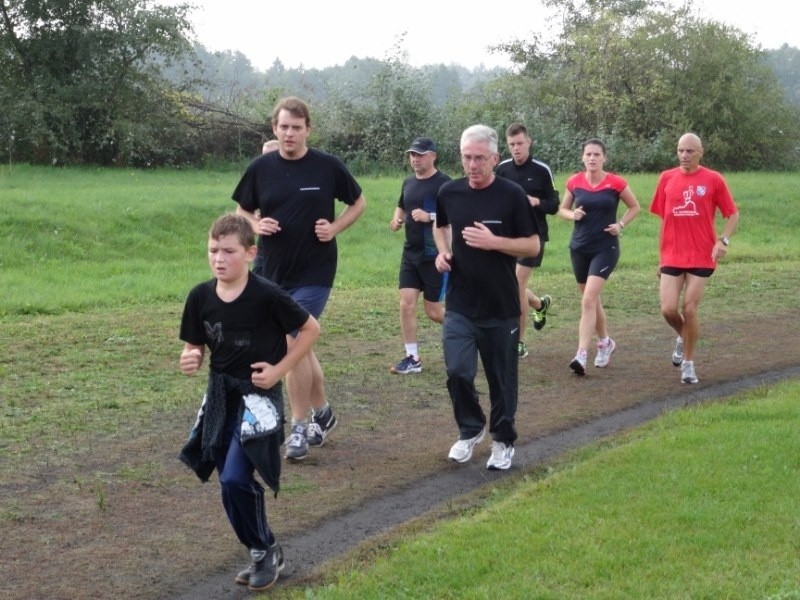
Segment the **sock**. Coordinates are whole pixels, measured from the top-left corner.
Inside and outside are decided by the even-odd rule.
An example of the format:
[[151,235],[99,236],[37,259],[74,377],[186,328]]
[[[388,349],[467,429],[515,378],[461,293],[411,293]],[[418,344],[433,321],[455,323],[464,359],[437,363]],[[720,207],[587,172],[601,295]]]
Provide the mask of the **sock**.
[[604,347],[608,346],[610,338],[608,337],[610,336],[608,336],[601,338],[599,341],[600,345],[601,345]]
[[588,353],[589,352],[585,349],[581,349],[579,348],[577,353],[579,356],[586,357]]
[[415,343],[406,343],[405,348],[406,354],[411,356],[415,358],[415,359],[419,359],[418,348],[418,343],[414,342]]
[[291,422],[292,428],[296,425],[302,425],[304,428],[307,427],[308,422],[307,419],[300,419],[293,417],[292,416]]

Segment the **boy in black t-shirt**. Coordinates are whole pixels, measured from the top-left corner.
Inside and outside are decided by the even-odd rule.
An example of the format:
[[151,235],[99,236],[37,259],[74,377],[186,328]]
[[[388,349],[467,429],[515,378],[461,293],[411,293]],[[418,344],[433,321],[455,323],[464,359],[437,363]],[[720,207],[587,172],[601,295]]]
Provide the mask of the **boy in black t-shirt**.
[[[224,508],[238,538],[249,550],[252,564],[237,575],[236,582],[256,591],[264,590],[275,582],[284,565],[282,551],[267,523],[263,488],[254,478],[255,470],[277,496],[281,465],[280,448],[284,438],[284,413],[281,379],[312,347],[320,332],[318,321],[276,285],[250,272],[249,267],[257,252],[251,223],[245,217],[229,214],[216,219],[209,232],[208,259],[214,278],[194,287],[186,299],[179,336],[185,343],[180,359],[180,370],[187,375],[194,375],[201,367],[206,347],[210,350],[208,388],[190,436],[179,457],[206,482],[214,469],[218,471]],[[297,332],[295,344],[287,348],[286,335]]]

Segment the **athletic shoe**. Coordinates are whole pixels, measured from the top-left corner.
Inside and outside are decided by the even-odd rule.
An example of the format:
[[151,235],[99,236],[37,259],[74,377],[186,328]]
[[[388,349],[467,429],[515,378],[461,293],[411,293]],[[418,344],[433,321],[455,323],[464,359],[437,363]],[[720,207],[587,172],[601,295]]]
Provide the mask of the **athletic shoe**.
[[695,384],[699,381],[696,375],[694,366],[693,361],[688,361],[684,360],[681,364],[681,382],[688,384]]
[[609,338],[606,346],[599,343],[597,345],[597,354],[594,363],[595,367],[602,368],[607,367],[610,361],[611,355],[616,350],[616,345],[613,339]]
[[470,460],[472,455],[473,449],[476,445],[482,441],[485,435],[485,428],[483,428],[478,435],[472,438],[464,440],[459,439],[451,448],[448,457],[452,461],[460,463],[464,463]]
[[313,414],[311,422],[308,427],[307,434],[307,442],[309,446],[322,446],[330,433],[337,426],[337,420],[330,406],[318,414],[316,412]]
[[412,356],[408,355],[393,367],[391,367],[390,372],[396,374],[401,374],[420,373],[422,370],[422,364],[420,359],[416,359]]
[[585,352],[579,351],[571,362],[569,366],[575,374],[582,376],[585,375],[586,370],[587,356]]
[[684,342],[681,337],[677,337],[674,350],[672,354],[672,364],[676,367],[680,367],[683,361],[684,353]]
[[260,591],[265,590],[272,586],[277,580],[280,571],[283,567],[283,554],[279,544],[275,543],[265,550],[259,550],[251,549],[250,552],[252,563],[248,580],[248,588],[252,591]]
[[542,305],[541,309],[533,309],[533,325],[535,330],[541,330],[546,324],[546,316],[552,302],[552,298],[548,295],[541,296]]
[[308,453],[308,444],[307,439],[306,426],[302,424],[292,425],[292,431],[285,444],[285,458],[289,459],[300,460],[305,458]]
[[487,469],[492,470],[508,470],[511,466],[515,450],[513,445],[508,445],[504,443],[496,441],[492,441],[492,451],[487,463]]
[[528,352],[526,344],[523,342],[518,342],[518,349],[517,347],[518,358],[524,358],[528,356]]
[[[251,576],[255,568],[255,563],[251,561],[251,564],[245,569],[239,572],[235,578],[235,582],[240,585],[249,585]],[[283,570],[285,566],[282,548],[275,542],[271,547],[278,547],[275,551],[277,558],[277,571],[279,572]]]

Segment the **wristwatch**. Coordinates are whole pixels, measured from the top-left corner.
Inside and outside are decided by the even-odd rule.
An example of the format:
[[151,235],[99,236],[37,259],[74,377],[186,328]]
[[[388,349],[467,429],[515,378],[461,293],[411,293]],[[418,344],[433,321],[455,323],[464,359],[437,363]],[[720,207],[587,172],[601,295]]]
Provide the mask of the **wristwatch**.
[[723,245],[727,247],[729,245],[730,241],[728,237],[727,236],[723,236],[719,238]]

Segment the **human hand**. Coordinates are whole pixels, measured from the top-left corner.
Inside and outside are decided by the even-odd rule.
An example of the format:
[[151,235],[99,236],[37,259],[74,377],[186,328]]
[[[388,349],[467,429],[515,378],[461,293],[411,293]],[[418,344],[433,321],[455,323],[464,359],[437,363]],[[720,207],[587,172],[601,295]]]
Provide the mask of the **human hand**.
[[427,223],[428,222],[433,222],[428,212],[418,208],[419,209],[414,209],[411,213],[412,219],[417,222]]
[[573,213],[572,213],[574,222],[575,221],[580,221],[584,216],[585,218],[586,213],[585,209],[581,206],[580,206],[573,209]]
[[435,265],[438,272],[442,273],[451,271],[452,254],[448,252],[449,253],[442,253],[440,252],[437,256],[435,260]]
[[393,218],[390,222],[390,229],[393,231],[397,231],[401,228],[403,224],[403,220],[399,218]]
[[486,250],[491,250],[495,248],[494,241],[497,236],[484,224],[476,221],[473,226],[465,227],[462,231],[462,236],[468,246]]
[[315,224],[315,233],[321,242],[329,242],[333,240],[335,236],[333,225],[326,219],[318,219]]
[[254,385],[262,389],[270,389],[280,381],[280,377],[274,365],[263,361],[251,364],[252,371],[251,380]]
[[257,234],[267,236],[272,235],[281,231],[278,221],[271,217],[267,217],[259,220],[257,226]]
[[194,375],[199,369],[202,363],[203,357],[203,352],[198,349],[184,349],[180,356],[179,364],[181,372],[187,376]]

